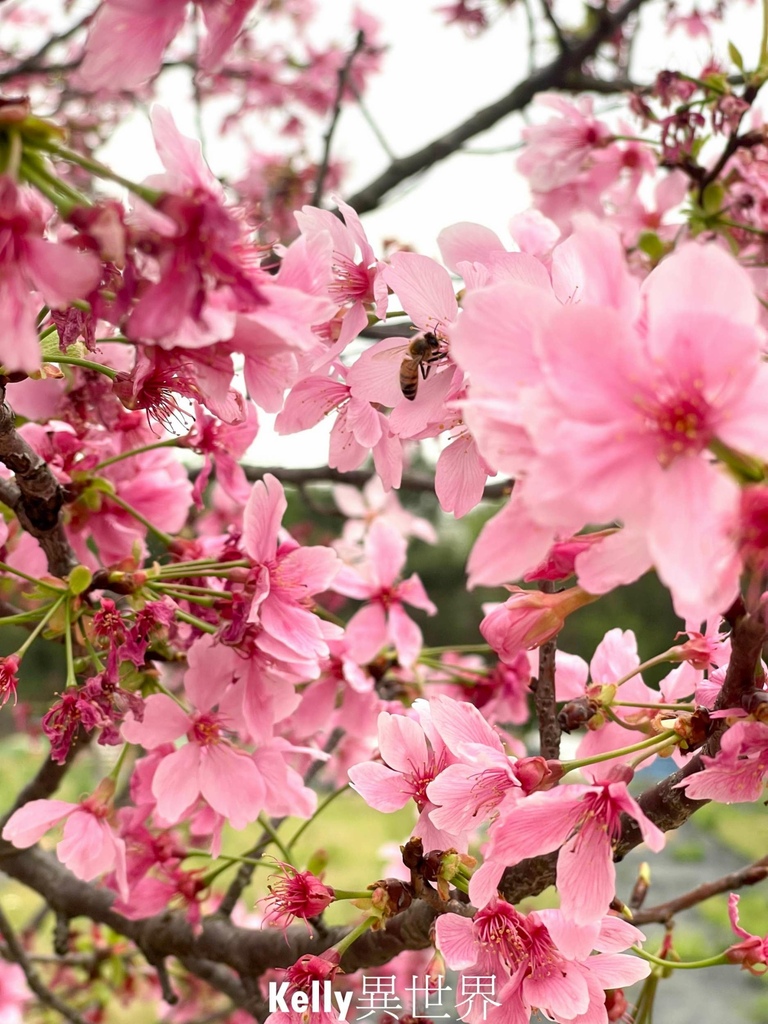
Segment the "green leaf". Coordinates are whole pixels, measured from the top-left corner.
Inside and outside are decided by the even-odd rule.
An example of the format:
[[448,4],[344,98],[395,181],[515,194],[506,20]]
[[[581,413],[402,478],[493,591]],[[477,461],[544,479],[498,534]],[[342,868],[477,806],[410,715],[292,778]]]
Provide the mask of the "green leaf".
[[744,63],[743,56],[733,42],[728,42],[728,50],[731,60],[736,67],[743,72],[744,70]]
[[69,589],[72,594],[79,595],[85,592],[91,584],[93,577],[90,569],[83,565],[79,565],[72,570],[69,576]]

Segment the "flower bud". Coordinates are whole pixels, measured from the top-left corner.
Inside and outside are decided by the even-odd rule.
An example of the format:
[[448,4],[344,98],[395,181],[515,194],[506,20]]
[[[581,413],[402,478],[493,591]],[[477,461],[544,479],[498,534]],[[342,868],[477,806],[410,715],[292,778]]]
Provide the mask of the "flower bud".
[[511,596],[503,605],[487,606],[489,610],[480,625],[480,632],[502,661],[511,662],[521,650],[535,649],[556,635],[564,625],[567,616],[578,608],[595,601],[596,597],[577,587],[552,594],[510,587]]

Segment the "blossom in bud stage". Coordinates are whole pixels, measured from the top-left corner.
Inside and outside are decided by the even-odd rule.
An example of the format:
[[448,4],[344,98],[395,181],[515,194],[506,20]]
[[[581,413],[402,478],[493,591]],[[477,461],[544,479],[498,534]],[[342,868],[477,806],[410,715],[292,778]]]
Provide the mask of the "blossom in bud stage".
[[489,609],[480,626],[481,633],[503,662],[508,662],[516,657],[521,650],[529,650],[538,647],[556,635],[562,628],[568,614],[598,599],[577,586],[555,594],[544,593],[509,587],[512,596],[500,606],[484,606]]
[[18,656],[14,654],[0,659],[0,707],[4,706],[12,696],[15,706],[17,699],[18,671],[20,660]]
[[730,893],[728,902],[729,916],[732,929],[736,935],[740,937],[742,941],[731,946],[726,952],[729,962],[741,964],[743,969],[747,970],[756,975],[765,974],[768,970],[768,937],[761,938],[746,931],[739,923],[738,905],[740,898],[738,894]]
[[310,871],[299,872],[291,864],[279,863],[283,874],[272,876],[268,885],[270,895],[265,898],[267,909],[264,920],[268,922],[285,927],[296,918],[308,919],[317,916],[335,900],[334,890],[323,884],[321,880]]

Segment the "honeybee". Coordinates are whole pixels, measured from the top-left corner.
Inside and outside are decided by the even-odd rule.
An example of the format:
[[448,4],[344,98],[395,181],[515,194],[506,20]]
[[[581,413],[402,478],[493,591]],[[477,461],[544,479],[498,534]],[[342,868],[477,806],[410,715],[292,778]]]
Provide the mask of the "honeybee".
[[422,379],[426,379],[432,364],[446,357],[446,353],[439,351],[439,340],[433,332],[425,332],[422,336],[415,338],[409,345],[400,367],[399,374],[399,384],[403,395],[407,400],[412,401],[417,397],[420,373]]

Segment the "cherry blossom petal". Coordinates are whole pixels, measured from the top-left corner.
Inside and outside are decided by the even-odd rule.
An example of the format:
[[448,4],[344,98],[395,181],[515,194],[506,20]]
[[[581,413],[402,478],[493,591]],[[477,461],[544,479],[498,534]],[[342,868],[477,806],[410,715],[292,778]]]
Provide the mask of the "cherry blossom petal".
[[56,800],[38,799],[27,803],[13,813],[3,828],[2,837],[18,848],[27,848],[39,841],[46,832],[59,822],[79,808],[79,804]]
[[437,945],[447,964],[453,970],[461,970],[471,967],[476,963],[478,956],[473,924],[471,919],[455,914],[442,914],[437,919],[435,926]]
[[137,721],[132,712],[128,712],[122,725],[121,732],[127,742],[140,744],[149,750],[176,739],[185,734],[190,727],[190,718],[177,703],[165,694],[152,694],[144,701],[144,713],[142,722]]
[[200,760],[200,747],[191,741],[163,759],[155,772],[152,783],[152,793],[156,800],[157,813],[169,824],[174,824],[181,820],[200,794],[199,774]]
[[399,663],[405,667],[409,667],[415,662],[421,651],[423,640],[421,631],[417,624],[411,619],[400,604],[393,604],[390,608],[388,616],[388,633],[397,654]]
[[383,764],[372,762],[366,762],[351,767],[348,772],[352,787],[358,792],[369,806],[385,813],[390,813],[400,809],[408,803],[412,795],[412,788],[405,779],[402,773],[395,771]]
[[561,908],[564,915],[578,924],[586,925],[599,920],[605,915],[615,894],[615,871],[610,840],[604,827],[594,819],[588,819],[581,828],[580,832],[565,844],[559,854],[557,868],[557,886],[561,899]]
[[411,718],[404,715],[382,712],[378,718],[378,744],[384,760],[391,768],[410,775],[418,766],[426,765],[428,758],[427,744],[423,728]]
[[116,851],[116,843],[123,841],[113,836],[107,823],[84,809],[79,809],[70,816],[65,825],[63,838],[57,847],[57,856],[77,877],[85,881],[89,881],[98,876],[109,872],[115,867]]
[[474,438],[467,433],[463,433],[443,449],[437,461],[435,476],[435,490],[442,509],[446,512],[452,512],[456,518],[462,517],[480,502],[490,468],[480,455]]
[[487,263],[494,252],[503,252],[505,248],[497,234],[489,228],[472,222],[459,222],[441,230],[437,240],[443,262],[449,270],[459,274],[456,263],[463,261]]
[[222,742],[201,748],[199,768],[200,792],[209,805],[230,823],[234,829],[241,830],[256,820],[263,809],[266,790],[264,780],[255,764],[246,753],[235,750],[230,744]]
[[384,280],[399,298],[414,323],[423,331],[431,331],[456,319],[458,308],[450,276],[446,270],[429,257],[416,253],[399,251],[392,254],[389,266],[383,272]]
[[282,485],[273,475],[268,473],[263,480],[255,483],[244,512],[243,523],[243,541],[247,554],[257,563],[264,563],[275,560],[277,537],[281,522],[287,508],[287,503]]

